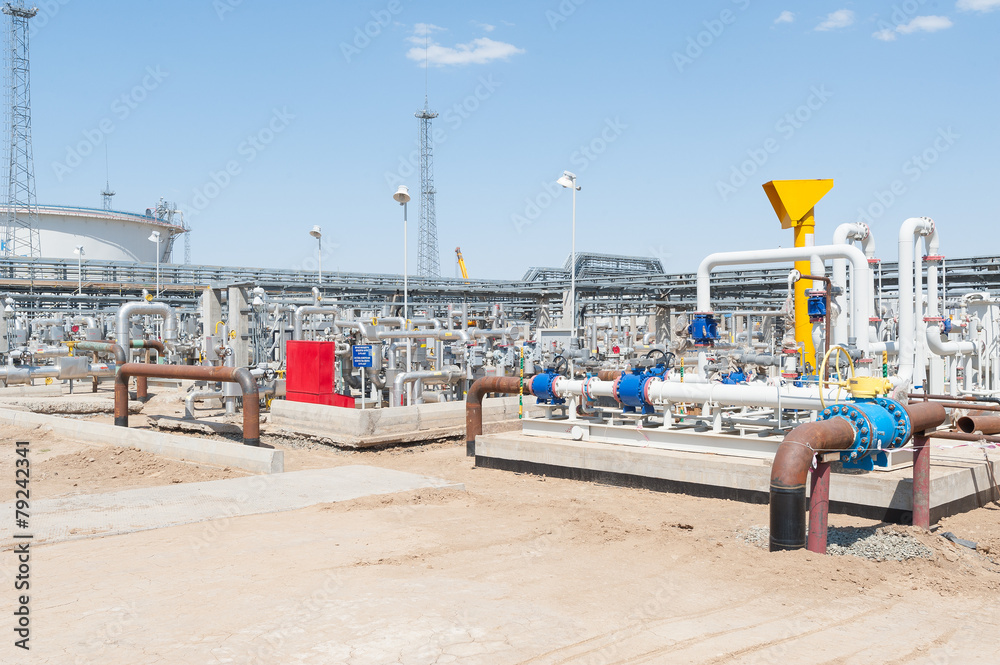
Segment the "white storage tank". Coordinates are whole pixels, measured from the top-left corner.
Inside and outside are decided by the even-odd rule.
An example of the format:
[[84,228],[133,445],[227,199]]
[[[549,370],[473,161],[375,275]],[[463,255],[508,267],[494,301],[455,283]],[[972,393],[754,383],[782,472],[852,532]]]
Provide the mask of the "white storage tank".
[[[144,214],[88,208],[65,206],[39,205],[37,228],[39,232],[40,258],[76,259],[74,249],[78,246],[83,246],[85,259],[123,261],[156,262],[157,244],[149,240],[153,231],[160,231],[160,263],[172,263],[172,251],[175,237],[185,232],[185,228],[158,218],[151,209]],[[0,203],[0,226],[5,225],[7,206]]]

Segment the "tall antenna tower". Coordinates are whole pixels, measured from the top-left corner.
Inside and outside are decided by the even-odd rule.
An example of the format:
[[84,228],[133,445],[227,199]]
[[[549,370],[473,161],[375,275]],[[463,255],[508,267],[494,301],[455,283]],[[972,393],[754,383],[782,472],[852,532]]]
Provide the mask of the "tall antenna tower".
[[429,36],[425,34],[425,107],[414,115],[420,120],[419,133],[421,196],[418,241],[418,275],[425,277],[440,277],[440,259],[438,247],[433,170],[433,148],[431,128],[431,119],[438,117],[437,113],[428,109],[429,66]]
[[440,260],[438,247],[433,169],[433,150],[431,120],[438,117],[438,113],[428,110],[426,97],[424,110],[418,111],[415,115],[420,121],[419,135],[420,165],[420,190],[421,198],[420,205],[418,251],[418,275],[425,277],[440,277]]
[[110,188],[109,179],[109,169],[108,152],[107,139],[105,136],[106,168],[106,186],[101,193],[103,198],[103,209],[110,212],[113,208],[112,200],[116,193]]
[[8,47],[6,51],[7,93],[7,118],[9,130],[7,141],[7,166],[8,186],[4,241],[2,251],[3,255],[35,257],[40,256],[37,203],[36,199],[31,134],[29,45],[28,21],[37,14],[37,8],[24,8],[19,0],[16,4],[5,2],[1,11],[10,17]]

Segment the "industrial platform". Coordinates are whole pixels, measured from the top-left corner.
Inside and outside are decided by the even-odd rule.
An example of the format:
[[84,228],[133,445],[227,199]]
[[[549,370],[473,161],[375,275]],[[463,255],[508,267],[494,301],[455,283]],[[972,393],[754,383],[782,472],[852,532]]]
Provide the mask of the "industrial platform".
[[[762,504],[768,503],[771,458],[680,451],[572,440],[515,433],[495,433],[476,437],[475,464],[480,467],[621,486]],[[996,484],[997,462],[984,459],[984,450],[972,447],[944,449],[934,446],[931,455],[931,521],[974,509],[1000,499],[1000,489]],[[830,512],[904,524],[912,520],[912,466],[901,466],[890,471],[874,472],[845,470],[835,463],[830,486]]]

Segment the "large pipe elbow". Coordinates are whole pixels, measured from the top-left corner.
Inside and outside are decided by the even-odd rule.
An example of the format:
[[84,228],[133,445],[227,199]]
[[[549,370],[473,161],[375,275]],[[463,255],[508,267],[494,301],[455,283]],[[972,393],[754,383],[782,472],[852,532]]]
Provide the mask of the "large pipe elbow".
[[968,355],[976,352],[976,343],[969,341],[942,341],[942,332],[939,325],[933,325],[928,325],[926,329],[926,336],[928,347],[932,353],[941,356]]
[[[787,434],[778,449],[772,467],[770,486],[770,551],[802,549],[806,546],[806,479],[816,453],[840,451],[850,448],[855,439],[855,429],[845,417],[834,417],[829,420],[805,423],[797,427]],[[939,426],[946,418],[945,408],[938,402],[918,402],[904,407],[910,419],[911,433],[917,434]]]
[[487,393],[519,394],[523,388],[524,395],[533,395],[531,387],[533,376],[530,377],[524,377],[523,381],[517,377],[486,377],[476,380],[469,389],[466,396],[466,450],[467,456],[475,456],[475,438],[482,433],[482,399]]
[[846,449],[853,443],[855,436],[854,429],[846,419],[837,417],[829,420],[805,423],[797,427],[787,434],[779,447],[772,465],[770,484],[770,551],[802,549],[806,546],[806,482],[815,454],[828,450]]
[[243,440],[245,445],[259,446],[259,391],[255,380],[249,369],[220,366],[157,365],[141,363],[126,363],[119,368],[115,377],[114,418],[116,426],[128,427],[128,383],[131,376],[233,382],[240,385],[243,395]]
[[113,342],[82,341],[74,344],[75,349],[81,351],[87,351],[101,353],[108,353],[112,354],[117,365],[124,365],[127,361],[127,354],[121,345]]

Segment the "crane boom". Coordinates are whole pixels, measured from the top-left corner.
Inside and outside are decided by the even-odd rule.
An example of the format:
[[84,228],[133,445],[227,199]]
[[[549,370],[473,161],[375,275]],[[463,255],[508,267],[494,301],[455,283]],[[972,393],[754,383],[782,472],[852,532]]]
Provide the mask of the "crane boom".
[[455,252],[456,252],[458,264],[460,268],[463,279],[468,279],[468,274],[466,266],[460,247],[456,247]]

